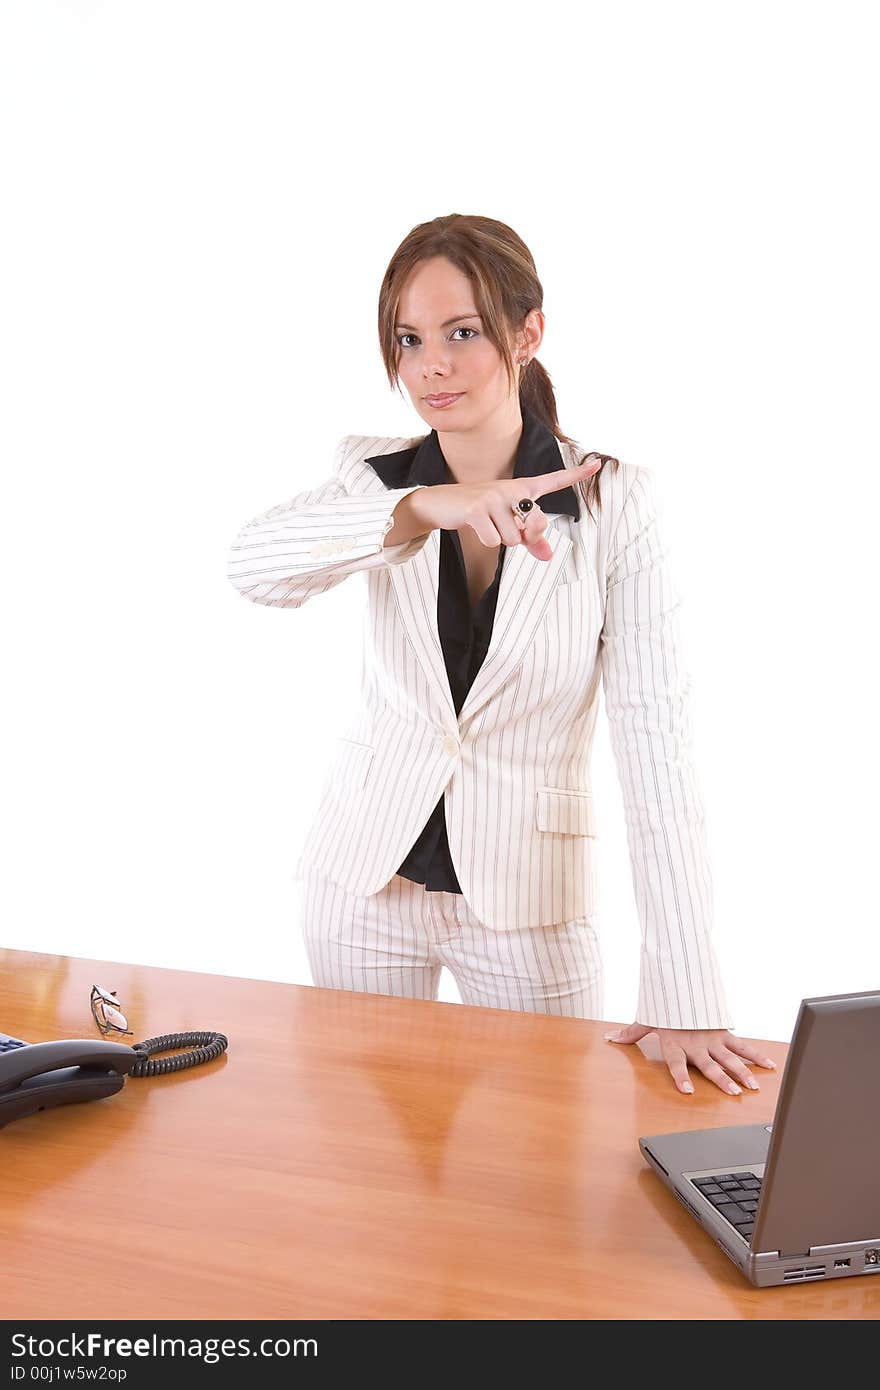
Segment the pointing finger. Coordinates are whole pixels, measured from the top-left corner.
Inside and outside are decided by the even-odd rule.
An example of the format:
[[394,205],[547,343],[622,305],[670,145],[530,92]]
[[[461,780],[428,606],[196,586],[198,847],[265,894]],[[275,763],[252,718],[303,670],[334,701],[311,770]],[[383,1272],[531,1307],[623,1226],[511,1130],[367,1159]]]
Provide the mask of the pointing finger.
[[570,486],[575,482],[582,481],[596,473],[602,466],[602,459],[596,458],[591,458],[572,468],[563,468],[530,480],[540,487],[540,495]]

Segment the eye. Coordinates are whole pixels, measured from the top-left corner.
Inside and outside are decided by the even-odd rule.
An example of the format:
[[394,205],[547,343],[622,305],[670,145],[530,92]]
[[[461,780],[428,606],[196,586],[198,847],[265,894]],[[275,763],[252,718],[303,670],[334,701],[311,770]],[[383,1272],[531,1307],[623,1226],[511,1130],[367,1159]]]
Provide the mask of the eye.
[[[399,345],[404,349],[408,346],[403,340],[407,338],[417,337],[417,335],[407,332],[397,335],[396,340]],[[478,336],[478,331],[466,326],[462,326],[453,330],[454,333],[463,332]],[[470,339],[466,339],[463,341],[470,341]]]

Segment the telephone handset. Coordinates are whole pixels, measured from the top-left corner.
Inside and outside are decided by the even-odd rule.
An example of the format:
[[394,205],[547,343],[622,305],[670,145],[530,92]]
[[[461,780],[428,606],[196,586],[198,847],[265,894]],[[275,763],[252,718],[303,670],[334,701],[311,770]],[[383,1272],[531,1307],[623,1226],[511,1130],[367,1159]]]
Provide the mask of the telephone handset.
[[[110,1096],[122,1089],[126,1075],[149,1076],[177,1070],[213,1059],[226,1049],[229,1040],[222,1034],[205,1032],[167,1035],[130,1046],[106,1039],[65,1039],[32,1044],[0,1033],[0,1128],[15,1120],[49,1107]],[[147,1060],[153,1053],[177,1046],[191,1046],[195,1051],[155,1061]]]
[[62,1104],[99,1098],[113,1094],[123,1087],[125,1075],[138,1058],[132,1047],[105,1039],[71,1039],[29,1044],[10,1039],[21,1044],[0,1054],[0,1127],[39,1110]]

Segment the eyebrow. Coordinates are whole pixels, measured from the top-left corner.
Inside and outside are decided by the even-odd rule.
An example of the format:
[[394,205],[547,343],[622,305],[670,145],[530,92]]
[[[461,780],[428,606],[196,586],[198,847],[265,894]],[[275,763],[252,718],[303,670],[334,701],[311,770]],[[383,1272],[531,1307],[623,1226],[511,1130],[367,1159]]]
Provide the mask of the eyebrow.
[[[474,312],[455,317],[444,322],[441,327],[446,327],[459,322],[464,319],[475,318],[481,318],[478,313]],[[394,326],[399,329],[405,329],[415,332],[419,331],[411,325],[399,322]]]

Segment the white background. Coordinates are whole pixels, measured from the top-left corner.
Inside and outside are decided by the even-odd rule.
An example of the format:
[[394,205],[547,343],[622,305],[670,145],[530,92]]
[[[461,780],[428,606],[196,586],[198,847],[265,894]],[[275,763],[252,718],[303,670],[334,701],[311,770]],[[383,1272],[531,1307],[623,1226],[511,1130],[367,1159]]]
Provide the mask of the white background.
[[[703,793],[714,878],[716,936],[738,1033],[787,1040],[802,996],[880,987],[877,869],[878,223],[876,212],[877,60],[870,3],[562,4],[299,6],[262,0],[5,4],[0,12],[2,442],[3,848],[1,945],[309,984],[292,871],[325,769],[329,738],[357,704],[364,591],[358,577],[296,612],[256,607],[225,580],[227,549],[252,516],[327,477],[342,434],[424,434],[410,401],[388,389],[377,346],[378,284],[392,252],[414,224],[451,211],[483,213],[511,224],[532,249],[545,290],[546,335],[539,355],[554,380],[562,429],[584,445],[653,468],[661,495],[693,692],[694,759]],[[621,800],[603,709],[594,757],[608,1019],[628,1023],[635,1007],[638,931]],[[459,998],[445,975],[440,997]]]

